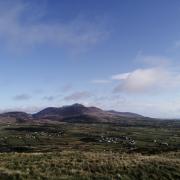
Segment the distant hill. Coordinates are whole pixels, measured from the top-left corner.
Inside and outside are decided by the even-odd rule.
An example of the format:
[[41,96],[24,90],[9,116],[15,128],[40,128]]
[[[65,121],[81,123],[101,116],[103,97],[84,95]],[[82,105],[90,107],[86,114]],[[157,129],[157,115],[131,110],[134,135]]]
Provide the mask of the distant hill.
[[124,113],[113,111],[105,111],[99,108],[95,107],[87,107],[83,105],[79,104],[72,104],[74,105],[59,107],[61,108],[51,107],[47,108],[33,115],[34,118],[37,119],[47,119],[63,121],[70,122],[83,122],[81,121],[88,122],[114,122],[121,117],[122,118],[143,118],[143,116],[137,114],[131,113]]
[[64,118],[68,117],[72,117],[85,114],[100,114],[104,112],[104,111],[98,108],[94,107],[86,107],[80,104],[72,104],[74,105],[59,107],[61,108],[51,107],[47,108],[33,115],[33,117],[38,118],[55,117]]
[[140,120],[144,119],[144,117],[138,114],[127,112],[119,112],[111,110],[112,111],[105,111],[99,108],[95,107],[87,107],[83,105],[79,104],[72,104],[74,105],[65,106],[57,108],[58,107],[49,107],[42,110],[41,111],[34,114],[28,114],[24,112],[9,112],[1,114],[0,113],[0,118],[5,120],[5,119],[9,120],[10,119],[17,120],[17,122],[32,122],[30,121],[37,122],[58,122],[76,122],[95,123],[102,123],[100,122],[107,123],[116,123],[121,120],[122,121],[123,120],[127,121],[130,119],[140,119]]
[[31,120],[32,119],[32,115],[24,112],[8,112],[0,114],[0,122],[27,122]]
[[115,115],[117,115],[123,117],[130,117],[128,118],[132,117],[130,118],[136,118],[134,117],[139,118],[143,118],[144,116],[134,113],[128,112],[120,112],[112,110],[108,111],[106,111]]
[[62,121],[66,121],[70,122],[71,121],[75,122],[84,120],[85,121],[92,121],[94,122],[99,121],[97,122],[105,121],[105,119],[104,118],[110,115],[109,113],[102,110],[98,108],[94,107],[86,107],[80,104],[72,104],[74,105],[59,107],[61,108],[51,107],[47,108],[33,115],[33,118],[38,119],[48,119]]
[[8,112],[0,114],[0,117],[11,117],[18,118],[27,119],[32,118],[32,115],[24,112],[20,112],[16,111],[18,112]]

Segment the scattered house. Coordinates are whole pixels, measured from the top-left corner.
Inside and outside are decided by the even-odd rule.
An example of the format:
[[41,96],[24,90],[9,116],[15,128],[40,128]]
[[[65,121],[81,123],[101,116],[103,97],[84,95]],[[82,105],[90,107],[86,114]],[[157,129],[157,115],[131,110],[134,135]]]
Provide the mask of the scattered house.
[[168,146],[168,143],[164,142],[163,142],[161,143],[160,144],[160,145],[167,146]]
[[155,138],[153,142],[156,143],[158,143],[158,145],[163,146],[168,146],[170,145],[166,142],[158,142]]
[[130,140],[129,143],[131,145],[135,145],[137,143],[133,140]]
[[135,145],[136,144],[135,140],[131,139],[131,138],[126,136],[116,137],[111,137],[101,136],[99,140],[97,140],[101,143],[114,143],[115,144],[120,143],[124,143],[125,142],[131,145]]

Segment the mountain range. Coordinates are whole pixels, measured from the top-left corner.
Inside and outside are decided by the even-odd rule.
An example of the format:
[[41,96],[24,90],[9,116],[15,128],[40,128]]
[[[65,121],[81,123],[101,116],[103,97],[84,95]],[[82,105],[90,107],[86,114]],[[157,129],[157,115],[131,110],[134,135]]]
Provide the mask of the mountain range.
[[83,105],[79,104],[73,104],[73,105],[58,107],[60,108],[54,107],[49,107],[42,110],[38,112],[33,114],[29,114],[24,112],[8,112],[0,114],[0,122],[52,122],[74,122],[95,123],[115,123],[119,121],[120,120],[139,119],[141,120],[145,118],[145,117],[138,114],[127,112],[118,112],[113,110],[107,111],[105,111],[99,108],[95,107],[87,107]]

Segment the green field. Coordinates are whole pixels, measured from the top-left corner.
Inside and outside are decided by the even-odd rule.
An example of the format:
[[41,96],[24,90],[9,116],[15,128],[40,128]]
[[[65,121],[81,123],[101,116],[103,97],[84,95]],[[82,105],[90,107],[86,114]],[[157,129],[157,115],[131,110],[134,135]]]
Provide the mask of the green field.
[[153,126],[127,126],[108,124],[63,123],[54,125],[52,124],[0,124],[0,179],[124,179],[122,180],[131,179],[180,179],[180,130],[176,123],[175,125]]

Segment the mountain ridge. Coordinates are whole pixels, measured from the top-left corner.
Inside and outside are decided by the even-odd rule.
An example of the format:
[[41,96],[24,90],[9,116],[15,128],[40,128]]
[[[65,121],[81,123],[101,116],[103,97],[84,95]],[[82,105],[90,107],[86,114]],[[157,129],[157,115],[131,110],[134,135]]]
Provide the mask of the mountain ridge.
[[23,122],[24,121],[33,121],[37,120],[41,121],[46,120],[51,121],[55,121],[76,122],[116,122],[117,118],[124,119],[132,118],[137,119],[142,119],[145,117],[143,116],[135,113],[127,112],[120,112],[112,110],[110,111],[106,111],[101,109],[97,107],[87,107],[81,104],[76,103],[71,105],[59,107],[48,107],[38,112],[33,114],[29,114],[24,112],[20,112],[16,111],[12,112],[8,112],[0,114],[0,118],[15,118],[15,119]]

